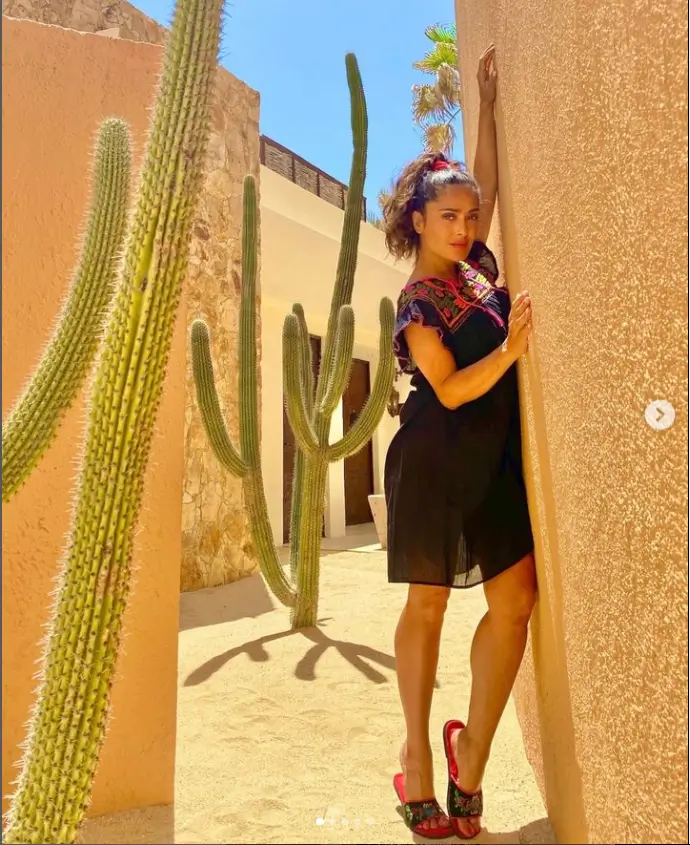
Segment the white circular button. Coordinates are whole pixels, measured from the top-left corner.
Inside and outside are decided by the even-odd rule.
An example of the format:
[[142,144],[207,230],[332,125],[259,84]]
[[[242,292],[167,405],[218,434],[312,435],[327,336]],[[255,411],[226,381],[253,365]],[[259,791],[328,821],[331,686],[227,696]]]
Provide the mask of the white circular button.
[[672,425],[675,419],[675,410],[671,404],[665,400],[655,400],[649,404],[645,410],[645,417],[649,426],[655,430],[666,430]]

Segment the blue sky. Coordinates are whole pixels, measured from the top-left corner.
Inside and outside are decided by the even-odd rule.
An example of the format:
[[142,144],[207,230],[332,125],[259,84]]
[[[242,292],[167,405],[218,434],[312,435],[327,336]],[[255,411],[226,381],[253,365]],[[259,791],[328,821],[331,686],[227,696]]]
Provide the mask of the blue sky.
[[[348,183],[352,147],[349,119],[349,100],[344,59],[347,51],[356,53],[365,90],[369,121],[368,163],[365,190],[369,208],[377,211],[376,196],[380,188],[386,188],[402,166],[422,149],[419,131],[413,124],[411,110],[411,85],[431,78],[411,67],[413,62],[422,58],[431,44],[423,33],[427,24],[454,22],[454,0],[349,0],[345,3],[320,0],[230,0],[226,8],[220,63],[260,94],[260,131],[285,146],[344,183]],[[135,5],[159,23],[169,26],[174,6],[172,0],[135,0]],[[461,122],[456,123],[457,140],[453,156],[464,159]]]

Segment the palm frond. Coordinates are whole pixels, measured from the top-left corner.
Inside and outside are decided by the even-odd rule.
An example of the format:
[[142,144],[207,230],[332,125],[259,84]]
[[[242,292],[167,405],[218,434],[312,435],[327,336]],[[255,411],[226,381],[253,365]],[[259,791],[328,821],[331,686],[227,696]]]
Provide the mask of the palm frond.
[[416,84],[412,86],[412,110],[414,121],[422,125],[429,122],[437,122],[445,118],[447,111],[447,105],[441,93],[435,84]]
[[424,143],[426,151],[439,152],[449,155],[453,147],[455,140],[455,132],[451,123],[440,123],[426,126],[424,129]]
[[414,62],[412,67],[425,73],[436,74],[439,68],[444,65],[457,66],[458,62],[457,48],[454,42],[451,44],[442,42],[437,44],[433,50],[426,53],[425,57],[421,60]]
[[435,24],[426,27],[424,33],[427,38],[435,43],[449,43],[454,45],[457,43],[456,28],[455,24]]
[[438,72],[435,87],[438,96],[444,101],[446,108],[452,107],[457,108],[461,107],[461,91],[460,76],[457,66],[443,65]]

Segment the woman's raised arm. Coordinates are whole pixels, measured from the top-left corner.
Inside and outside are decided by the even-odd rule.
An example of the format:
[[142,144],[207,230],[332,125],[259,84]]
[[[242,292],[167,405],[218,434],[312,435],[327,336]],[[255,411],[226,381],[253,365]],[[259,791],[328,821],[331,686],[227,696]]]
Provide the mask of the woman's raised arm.
[[477,239],[485,242],[489,235],[496,199],[498,183],[498,172],[494,104],[496,95],[497,73],[495,63],[495,45],[491,44],[480,58],[477,79],[479,87],[480,103],[477,143],[473,170],[482,192]]

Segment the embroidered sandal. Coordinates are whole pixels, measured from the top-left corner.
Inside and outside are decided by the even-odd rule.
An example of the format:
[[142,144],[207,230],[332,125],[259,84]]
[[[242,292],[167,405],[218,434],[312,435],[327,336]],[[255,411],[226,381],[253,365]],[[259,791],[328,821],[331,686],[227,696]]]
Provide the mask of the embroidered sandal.
[[483,811],[483,794],[481,789],[471,793],[464,791],[458,784],[458,770],[450,742],[451,733],[456,730],[461,730],[465,728],[464,723],[459,720],[451,720],[445,723],[443,731],[444,748],[447,760],[448,776],[447,810],[456,836],[461,839],[474,839],[480,831],[469,837],[463,833],[458,823],[459,819],[481,818]]
[[[404,787],[404,773],[400,772],[394,776],[393,783],[396,793],[403,807],[406,826],[415,834],[430,839],[444,839],[453,836],[454,831],[452,824],[442,823],[446,815],[435,798],[416,801],[406,801]],[[430,823],[436,819],[436,826],[432,827]]]

